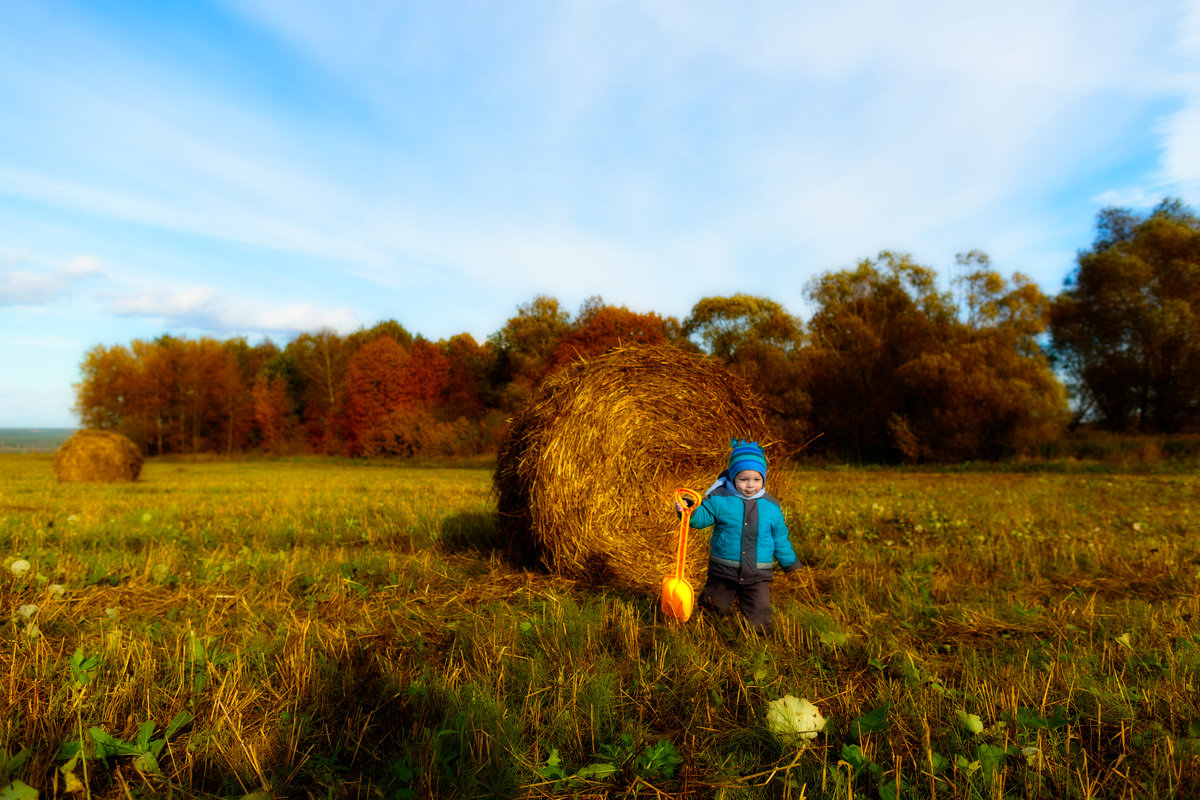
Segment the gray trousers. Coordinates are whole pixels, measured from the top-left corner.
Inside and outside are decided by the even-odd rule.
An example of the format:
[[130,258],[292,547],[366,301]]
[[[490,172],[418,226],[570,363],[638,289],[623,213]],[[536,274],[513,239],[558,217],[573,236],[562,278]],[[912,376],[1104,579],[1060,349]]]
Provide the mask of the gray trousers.
[[772,617],[772,609],[770,599],[770,581],[757,581],[750,583],[742,583],[714,576],[710,570],[699,599],[699,607],[720,617],[727,615],[736,600],[750,627],[760,633],[766,632],[770,625]]

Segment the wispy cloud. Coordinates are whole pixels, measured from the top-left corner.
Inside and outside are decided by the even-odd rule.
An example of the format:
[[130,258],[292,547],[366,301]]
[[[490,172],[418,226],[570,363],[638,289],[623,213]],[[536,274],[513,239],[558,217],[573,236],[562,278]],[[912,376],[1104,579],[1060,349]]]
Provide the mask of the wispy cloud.
[[[0,259],[0,306],[36,306],[45,305],[65,297],[72,293],[83,280],[102,275],[100,260],[90,255],[75,256],[65,264],[57,267],[36,263],[27,250]],[[29,264],[28,268],[15,269],[16,264]]]
[[0,273],[0,306],[19,305],[43,305],[61,296],[65,290],[64,282],[54,276],[40,274],[27,270],[14,270]]
[[[1033,204],[1106,158],[1127,125],[1104,99],[1116,95],[1156,102],[1169,90],[1150,51],[1168,20],[1127,4],[1017,2],[983,9],[949,2],[814,7],[780,3],[733,11],[724,3],[671,0],[553,7],[472,5],[468,13],[448,14],[406,4],[367,2],[301,7],[279,0],[241,0],[230,4],[371,111],[352,121],[339,106],[330,120],[300,108],[256,107],[253,96],[224,94],[167,64],[153,69],[117,41],[87,36],[79,44],[97,73],[82,83],[71,61],[50,69],[24,96],[60,132],[84,118],[92,141],[86,170],[0,167],[0,188],[51,205],[332,260],[338,268],[392,286],[407,286],[447,269],[490,281],[568,290],[578,275],[614,275],[614,282],[687,263],[702,280],[716,280],[766,249],[808,270],[836,268],[881,246],[913,247],[971,229],[982,237],[989,221]],[[1163,127],[1165,175],[1194,175],[1196,114],[1184,110]]]
[[110,300],[108,307],[110,313],[120,316],[144,317],[159,320],[171,329],[184,328],[223,333],[230,331],[291,334],[328,328],[347,333],[362,324],[350,309],[330,309],[307,303],[279,304],[249,302],[232,298],[212,286],[194,285],[183,287],[158,287],[116,296]]
[[[10,328],[74,326],[78,342],[150,335],[161,327],[236,335],[353,327],[389,317],[432,338],[497,330],[518,303],[545,292],[571,307],[587,296],[680,316],[701,296],[741,291],[769,296],[798,311],[807,280],[889,247],[941,269],[962,249],[986,249],[999,269],[1029,271],[1048,291],[1060,285],[1101,204],[1151,205],[1169,193],[1200,201],[1200,4],[1193,0],[1014,0],[997,5],[928,0],[812,4],[772,0],[734,6],[723,0],[609,0],[605,2],[451,2],[235,0],[188,4],[125,4],[107,11],[79,1],[9,0],[0,29],[0,101],[11,124],[0,125],[0,249],[0,301]],[[6,370],[27,375],[54,360],[31,346],[28,360]],[[69,383],[75,360],[43,380]]]
[[83,254],[74,257],[66,264],[62,271],[65,276],[74,278],[92,276],[98,276],[103,274],[103,265],[101,259],[94,255]]
[[1162,160],[1163,184],[1179,188],[1179,194],[1193,195],[1200,194],[1200,2],[1191,2],[1179,28],[1179,39],[1174,49],[1185,66],[1177,77],[1178,88],[1183,97],[1183,106],[1168,117],[1160,130],[1163,137]]

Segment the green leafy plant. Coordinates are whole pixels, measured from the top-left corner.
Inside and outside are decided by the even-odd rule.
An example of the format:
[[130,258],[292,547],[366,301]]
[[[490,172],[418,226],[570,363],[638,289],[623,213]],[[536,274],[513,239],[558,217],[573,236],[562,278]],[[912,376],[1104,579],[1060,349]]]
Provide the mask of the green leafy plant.
[[543,765],[535,770],[535,774],[543,781],[550,783],[555,793],[568,789],[576,789],[582,787],[589,781],[602,781],[616,774],[619,770],[614,765],[600,762],[591,764],[573,772],[562,762],[558,750],[554,747]]
[[661,739],[651,745],[646,745],[639,751],[635,739],[629,734],[622,734],[617,742],[603,745],[596,755],[596,760],[577,770],[571,770],[563,763],[557,749],[552,749],[545,763],[535,770],[535,774],[544,781],[551,782],[555,791],[580,788],[591,780],[601,782],[629,773],[634,776],[645,778],[655,777],[669,779],[675,776],[683,761],[673,743],[666,739]]
[[989,782],[994,780],[1002,766],[1008,753],[1005,747],[984,743],[978,746],[976,750],[976,758],[980,766],[980,772]]
[[72,688],[77,692],[93,680],[94,672],[104,664],[103,660],[97,655],[86,655],[84,648],[80,645],[70,657],[69,666],[73,677]]
[[867,734],[880,732],[886,729],[888,722],[887,716],[890,704],[883,705],[856,718],[850,722],[848,733],[851,739],[859,742]]
[[1010,719],[1016,725],[1027,728],[1050,730],[1056,730],[1072,723],[1072,719],[1062,707],[1056,707],[1050,717],[1042,717],[1035,712],[1025,707],[1018,707]]
[[877,777],[881,771],[881,767],[869,758],[865,756],[860,746],[856,744],[847,744],[842,747],[840,755],[841,761],[850,768],[851,776],[856,778],[865,771]]
[[6,749],[0,747],[0,779],[7,781],[10,780],[17,770],[29,759],[32,754],[29,749],[23,748],[14,755],[9,755]]
[[39,792],[14,777],[15,772],[29,759],[32,754],[27,748],[23,748],[15,754],[10,755],[5,748],[0,748],[0,800],[37,800]]
[[0,786],[0,800],[37,800],[40,792],[19,780],[15,780],[4,786]]
[[389,767],[390,776],[400,785],[393,788],[391,795],[391,800],[416,800],[418,794],[411,786],[415,773],[409,756],[406,754],[402,757],[398,758],[391,763]]
[[647,745],[636,760],[637,773],[641,776],[657,775],[667,779],[674,778],[683,761],[672,742],[666,739],[661,739],[653,745]]
[[233,654],[222,651],[216,647],[216,637],[207,637],[201,638],[191,633],[191,650],[188,663],[191,675],[191,683],[193,695],[201,692],[207,683],[209,667],[219,666],[231,661],[235,658]]
[[134,756],[133,766],[142,773],[158,775],[161,771],[157,759],[167,741],[195,717],[190,712],[180,711],[168,724],[161,737],[152,738],[157,724],[149,720],[141,724],[136,737],[130,742],[114,737],[99,726],[90,727],[81,739],[64,743],[58,755],[59,760],[73,761],[82,757],[103,761],[119,757]]

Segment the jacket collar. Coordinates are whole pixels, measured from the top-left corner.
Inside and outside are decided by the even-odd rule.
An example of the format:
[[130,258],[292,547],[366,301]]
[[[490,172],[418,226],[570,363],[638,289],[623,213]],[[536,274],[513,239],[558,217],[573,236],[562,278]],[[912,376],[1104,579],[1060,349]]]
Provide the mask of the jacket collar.
[[705,498],[723,486],[733,495],[744,500],[757,499],[766,495],[765,485],[749,498],[737,491],[732,481],[728,479],[726,475],[722,474],[704,493]]

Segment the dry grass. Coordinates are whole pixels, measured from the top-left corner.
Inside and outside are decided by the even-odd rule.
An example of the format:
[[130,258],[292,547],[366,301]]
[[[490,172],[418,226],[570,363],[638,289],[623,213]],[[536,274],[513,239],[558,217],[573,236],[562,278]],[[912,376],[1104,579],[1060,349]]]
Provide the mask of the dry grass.
[[[776,631],[767,639],[697,616],[686,625],[670,624],[642,594],[515,566],[504,558],[486,469],[445,470],[311,461],[184,464],[153,459],[137,484],[56,484],[44,457],[0,457],[0,613],[11,619],[0,628],[0,757],[29,755],[5,777],[33,785],[43,798],[66,797],[60,749],[97,728],[128,743],[149,720],[157,738],[180,712],[195,715],[162,749],[159,773],[140,773],[132,756],[89,759],[70,770],[95,798],[229,798],[264,790],[274,798],[577,797],[634,798],[882,798],[898,782],[902,798],[1087,800],[1195,796],[1200,786],[1200,633],[1200,554],[1195,475],[945,474],[907,470],[792,470],[792,489],[781,497],[805,568],[775,581]],[[787,694],[808,698],[832,722],[804,751],[784,746],[764,725],[766,703]],[[859,737],[851,732],[855,718],[887,707],[885,725]],[[71,662],[77,652],[99,659],[81,685]],[[30,637],[18,610],[30,604],[40,633]],[[958,712],[979,717],[984,731],[964,729]],[[667,754],[667,771],[645,757],[652,747]]]

